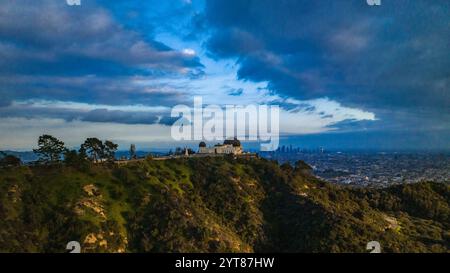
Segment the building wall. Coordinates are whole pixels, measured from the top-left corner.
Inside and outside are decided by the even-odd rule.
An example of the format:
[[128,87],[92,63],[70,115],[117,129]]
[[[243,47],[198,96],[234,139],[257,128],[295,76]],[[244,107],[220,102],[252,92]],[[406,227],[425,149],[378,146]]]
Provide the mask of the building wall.
[[202,154],[213,154],[215,153],[215,149],[213,148],[204,147],[200,147],[199,149],[199,153]]
[[242,148],[240,147],[234,147],[231,145],[223,145],[221,146],[217,146],[209,148],[207,147],[200,147],[199,150],[199,154],[241,154],[242,152]]

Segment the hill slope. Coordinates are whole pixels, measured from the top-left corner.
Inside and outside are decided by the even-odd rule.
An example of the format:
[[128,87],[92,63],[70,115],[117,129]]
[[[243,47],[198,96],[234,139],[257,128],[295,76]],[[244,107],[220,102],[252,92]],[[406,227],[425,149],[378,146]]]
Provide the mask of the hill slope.
[[91,166],[87,168],[59,167],[24,167],[0,170],[0,252],[64,252],[67,242],[75,240],[82,243],[82,251],[89,252],[365,252],[368,241],[380,241],[384,252],[448,252],[450,243],[450,187],[444,184],[428,183],[405,185],[384,189],[353,189],[329,184],[310,176],[307,164],[298,164],[296,168],[260,159],[201,158],[160,161],[150,160],[119,167],[113,166]]

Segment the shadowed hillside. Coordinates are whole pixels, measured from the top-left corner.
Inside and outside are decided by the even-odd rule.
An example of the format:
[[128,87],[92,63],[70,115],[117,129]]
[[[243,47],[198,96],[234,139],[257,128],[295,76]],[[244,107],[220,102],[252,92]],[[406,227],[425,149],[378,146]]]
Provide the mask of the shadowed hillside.
[[73,240],[81,242],[83,252],[367,252],[366,245],[368,241],[380,241],[383,252],[448,252],[450,243],[450,189],[448,185],[436,183],[425,183],[397,186],[385,189],[354,189],[333,185],[316,179],[309,174],[309,166],[300,161],[295,168],[262,159],[217,158],[179,159],[160,161],[149,160],[121,166],[88,164],[72,167],[62,165],[6,168],[0,170],[0,252],[65,252],[66,243]]

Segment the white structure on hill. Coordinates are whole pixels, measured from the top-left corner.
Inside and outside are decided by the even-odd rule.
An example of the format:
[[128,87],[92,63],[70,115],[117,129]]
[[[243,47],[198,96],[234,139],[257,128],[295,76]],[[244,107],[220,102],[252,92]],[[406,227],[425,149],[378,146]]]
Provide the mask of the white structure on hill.
[[235,138],[230,140],[225,140],[223,144],[216,144],[215,146],[211,147],[206,147],[206,143],[202,141],[199,145],[199,149],[198,154],[232,154],[236,155],[244,153],[240,142],[237,138]]

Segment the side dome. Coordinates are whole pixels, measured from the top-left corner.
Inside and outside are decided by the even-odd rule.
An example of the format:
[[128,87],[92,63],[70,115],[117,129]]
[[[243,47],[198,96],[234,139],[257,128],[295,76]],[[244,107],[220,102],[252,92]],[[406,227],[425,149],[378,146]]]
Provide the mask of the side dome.
[[206,143],[202,141],[202,142],[199,143],[199,147],[206,147]]

